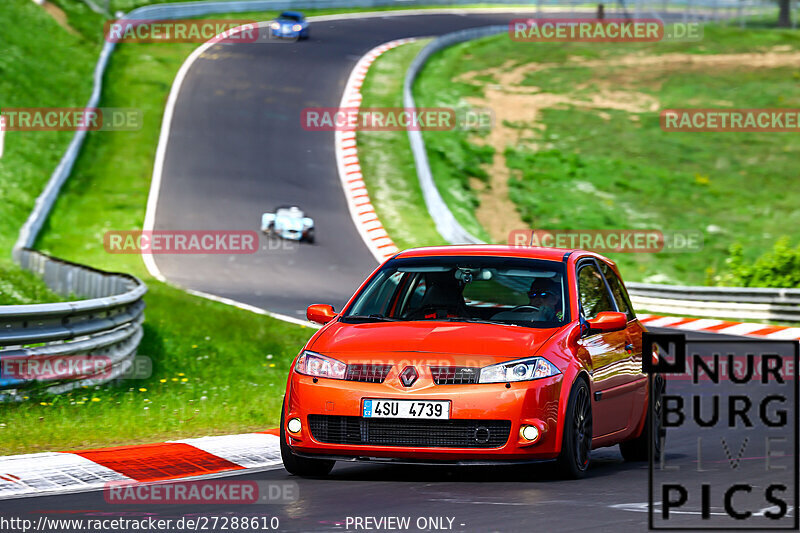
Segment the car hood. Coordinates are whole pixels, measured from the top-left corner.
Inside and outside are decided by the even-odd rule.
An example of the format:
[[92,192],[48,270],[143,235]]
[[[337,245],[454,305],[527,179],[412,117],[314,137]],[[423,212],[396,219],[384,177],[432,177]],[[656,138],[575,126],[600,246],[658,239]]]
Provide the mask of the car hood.
[[333,355],[346,362],[368,359],[364,354],[390,354],[396,352],[408,352],[476,356],[486,357],[498,361],[511,360],[534,355],[545,342],[556,332],[558,328],[542,329],[491,324],[430,322],[386,322],[355,324],[346,324],[338,321],[329,325],[322,331],[309,348],[314,351]]
[[301,219],[281,218],[278,222],[279,228],[289,230],[295,231],[299,231],[303,229],[303,222]]

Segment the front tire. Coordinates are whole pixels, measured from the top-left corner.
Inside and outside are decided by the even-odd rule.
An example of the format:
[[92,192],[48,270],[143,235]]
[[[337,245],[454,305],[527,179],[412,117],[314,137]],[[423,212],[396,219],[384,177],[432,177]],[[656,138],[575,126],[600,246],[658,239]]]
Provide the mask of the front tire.
[[[654,402],[652,410],[648,404],[645,426],[639,436],[631,440],[620,443],[620,450],[623,457],[626,461],[633,462],[647,461],[649,457],[650,440],[647,435],[652,434],[654,446],[653,451],[654,461],[660,461],[662,452],[662,439],[666,434],[666,430],[663,426],[663,395],[665,388],[665,381],[662,376],[656,375],[653,379],[653,396]],[[651,412],[656,417],[651,418]]]
[[573,386],[569,397],[564,424],[561,452],[557,460],[559,474],[570,479],[578,479],[584,477],[589,465],[589,454],[591,449],[592,431],[592,421],[591,400],[589,388],[586,382],[579,378]]
[[285,415],[285,405],[282,409],[280,423],[280,448],[281,456],[284,467],[290,474],[302,477],[323,477],[330,473],[335,463],[333,460],[315,459],[311,459],[300,457],[294,454],[286,442]]

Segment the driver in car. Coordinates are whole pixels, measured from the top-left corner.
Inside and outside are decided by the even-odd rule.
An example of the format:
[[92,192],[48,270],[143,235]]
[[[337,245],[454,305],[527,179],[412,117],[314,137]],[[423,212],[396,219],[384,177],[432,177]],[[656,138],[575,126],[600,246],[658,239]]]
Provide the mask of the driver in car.
[[560,321],[563,317],[560,301],[561,287],[557,281],[547,278],[536,278],[531,284],[527,295],[529,299],[529,305],[519,306],[513,310],[503,311],[494,315],[491,319],[498,320],[541,321]]
[[543,321],[556,321],[561,320],[562,316],[560,302],[560,284],[550,279],[544,278],[538,278],[532,282],[528,294],[530,305],[538,308],[538,312],[534,320]]

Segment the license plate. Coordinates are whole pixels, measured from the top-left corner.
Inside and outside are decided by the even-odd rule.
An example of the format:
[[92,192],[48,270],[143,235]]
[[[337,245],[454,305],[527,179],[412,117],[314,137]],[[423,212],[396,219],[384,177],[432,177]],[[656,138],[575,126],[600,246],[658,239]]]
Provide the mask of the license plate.
[[423,419],[449,419],[450,401],[444,401],[389,400],[366,399],[363,402],[362,416],[366,418],[400,418]]

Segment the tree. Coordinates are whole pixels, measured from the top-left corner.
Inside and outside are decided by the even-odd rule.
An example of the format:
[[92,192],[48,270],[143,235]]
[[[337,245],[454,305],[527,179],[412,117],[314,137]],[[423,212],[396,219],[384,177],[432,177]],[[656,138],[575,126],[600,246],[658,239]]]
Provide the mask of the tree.
[[779,8],[779,15],[778,19],[777,26],[785,28],[791,27],[791,0],[778,0]]

